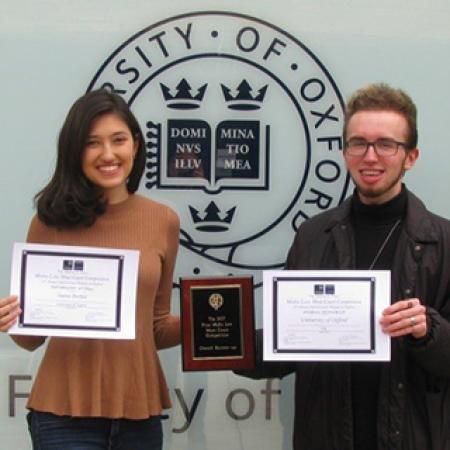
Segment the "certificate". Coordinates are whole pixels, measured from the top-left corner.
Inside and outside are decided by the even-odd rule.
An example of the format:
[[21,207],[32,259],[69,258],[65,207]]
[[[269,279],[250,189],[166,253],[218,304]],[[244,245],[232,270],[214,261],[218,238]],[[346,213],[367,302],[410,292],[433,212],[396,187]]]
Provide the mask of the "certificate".
[[253,368],[255,360],[254,333],[253,276],[229,276],[219,278],[215,277],[181,278],[180,283],[181,302],[183,371],[202,370],[217,370],[246,369]]
[[383,311],[390,303],[390,271],[355,271],[265,271],[263,275],[263,323],[264,329],[263,352],[264,360],[281,361],[390,361],[390,337],[382,332],[379,322]]
[[16,243],[14,244],[11,274],[11,294],[18,295],[22,311],[17,324],[10,329],[10,334],[90,338],[135,339],[135,310],[139,251],[132,250]]

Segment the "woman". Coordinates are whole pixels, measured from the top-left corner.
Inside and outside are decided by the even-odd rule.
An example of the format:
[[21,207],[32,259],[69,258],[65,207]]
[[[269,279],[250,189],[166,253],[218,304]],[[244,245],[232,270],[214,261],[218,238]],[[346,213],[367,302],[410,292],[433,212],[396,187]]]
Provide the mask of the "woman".
[[[145,166],[145,142],[137,121],[122,98],[107,91],[101,90],[86,94],[74,103],[60,132],[56,170],[49,184],[36,196],[37,214],[31,222],[27,240],[34,243],[136,249],[140,251],[136,314],[136,340],[111,340],[68,338],[51,338],[34,383],[27,406],[30,410],[28,420],[34,450],[104,449],[149,450],[162,449],[161,410],[170,406],[168,391],[156,350],[177,345],[180,339],[179,318],[169,315],[173,271],[178,247],[179,221],[175,213],[164,205],[135,194]],[[15,323],[20,312],[16,295],[0,299],[0,331],[6,331]],[[12,336],[17,344],[32,351],[44,343],[46,337]]]

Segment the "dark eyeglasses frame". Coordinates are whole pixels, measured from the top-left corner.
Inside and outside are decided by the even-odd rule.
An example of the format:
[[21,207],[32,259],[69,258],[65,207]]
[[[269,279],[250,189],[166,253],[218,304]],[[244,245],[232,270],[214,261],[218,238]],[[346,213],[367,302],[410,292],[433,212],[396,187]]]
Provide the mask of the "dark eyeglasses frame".
[[[348,155],[353,156],[364,156],[367,152],[371,145],[374,149],[375,153],[379,156],[383,157],[384,156],[395,156],[398,152],[400,146],[402,146],[407,150],[409,149],[408,144],[404,142],[397,141],[393,139],[379,139],[375,141],[366,141],[361,139],[357,141],[362,145],[363,141],[366,147],[362,153],[349,151],[349,147],[351,144],[351,140],[345,142],[345,151]],[[395,150],[391,153],[383,151],[378,148],[383,142],[388,142],[396,145]]]

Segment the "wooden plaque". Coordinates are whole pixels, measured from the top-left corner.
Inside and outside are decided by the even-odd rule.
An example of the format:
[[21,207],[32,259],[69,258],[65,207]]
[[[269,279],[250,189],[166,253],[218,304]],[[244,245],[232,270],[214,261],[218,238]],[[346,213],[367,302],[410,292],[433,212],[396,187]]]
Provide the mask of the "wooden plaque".
[[181,278],[180,283],[181,303],[182,337],[183,371],[228,370],[253,368],[255,363],[253,276],[228,276],[219,278],[215,277]]

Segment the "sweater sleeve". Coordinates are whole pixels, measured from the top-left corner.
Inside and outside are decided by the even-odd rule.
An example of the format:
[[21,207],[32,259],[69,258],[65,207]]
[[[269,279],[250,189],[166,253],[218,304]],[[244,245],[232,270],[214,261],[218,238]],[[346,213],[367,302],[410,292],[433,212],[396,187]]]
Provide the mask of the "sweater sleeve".
[[172,291],[173,276],[179,240],[179,230],[180,226],[178,217],[173,211],[168,209],[166,252],[164,258],[159,286],[154,305],[154,332],[156,347],[160,349],[171,347],[180,344],[180,320],[179,316],[174,316],[170,314],[171,297]]
[[[29,227],[27,238],[27,242],[32,243],[47,243],[51,242],[52,232],[50,228],[46,226],[35,216],[34,216]],[[17,345],[27,350],[32,351],[39,347],[45,342],[46,338],[45,336],[35,336],[15,335],[11,335],[11,337]]]

